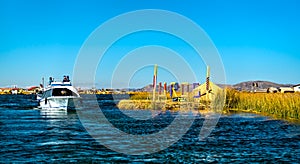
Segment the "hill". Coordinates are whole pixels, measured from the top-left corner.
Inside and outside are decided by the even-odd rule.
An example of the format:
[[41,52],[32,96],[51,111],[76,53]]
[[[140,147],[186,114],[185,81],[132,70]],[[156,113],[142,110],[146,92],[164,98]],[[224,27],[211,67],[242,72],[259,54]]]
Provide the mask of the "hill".
[[253,89],[255,86],[257,90],[261,89],[266,89],[272,87],[278,88],[281,87],[289,87],[294,85],[290,84],[280,84],[272,82],[266,81],[261,81],[257,80],[259,81],[249,81],[243,82],[233,85],[232,84],[232,88],[239,90],[244,90],[249,91]]
[[[289,87],[294,85],[292,84],[280,84],[272,82],[266,81],[256,80],[258,81],[247,81],[239,83],[233,85],[223,84],[216,84],[220,87],[223,88],[228,87],[233,88],[237,90],[244,91],[250,91],[254,89],[254,84],[256,84],[255,90],[265,90],[268,88],[273,87],[277,88],[282,87]],[[137,90],[141,91],[145,91],[150,92],[153,90],[153,86],[150,84],[146,86]],[[191,91],[193,87],[193,86],[191,83],[189,86],[189,91]],[[168,84],[168,89],[169,91],[170,87]],[[187,89],[188,88],[185,88],[185,92]],[[157,85],[157,89],[158,91],[158,87]]]

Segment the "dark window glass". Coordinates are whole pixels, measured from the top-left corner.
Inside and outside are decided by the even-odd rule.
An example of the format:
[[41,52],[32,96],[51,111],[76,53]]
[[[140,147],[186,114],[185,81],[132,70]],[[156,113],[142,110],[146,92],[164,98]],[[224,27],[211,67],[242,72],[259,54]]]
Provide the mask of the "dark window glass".
[[70,90],[65,88],[55,88],[54,90],[53,88],[52,96],[70,96],[77,95]]

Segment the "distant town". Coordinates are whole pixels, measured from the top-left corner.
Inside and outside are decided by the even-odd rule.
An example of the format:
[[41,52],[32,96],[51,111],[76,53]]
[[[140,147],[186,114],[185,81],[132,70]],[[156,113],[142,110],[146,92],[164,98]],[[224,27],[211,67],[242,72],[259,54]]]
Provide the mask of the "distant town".
[[[246,81],[248,82],[243,82],[233,85],[216,84],[221,88],[231,88],[238,91],[245,92],[251,92],[280,93],[287,93],[300,92],[300,84],[279,84],[271,82],[265,81]],[[153,90],[153,86],[154,85],[150,84],[142,88],[136,88],[114,89],[105,88],[99,89],[95,88],[85,89],[77,88],[78,92],[81,94],[127,94],[133,92],[152,92]],[[36,94],[42,91],[43,90],[43,86],[34,86],[26,88],[20,88],[14,85],[14,86],[10,87],[0,88],[0,94]],[[198,86],[199,86],[199,83],[188,84],[186,83],[182,84],[174,83],[178,86],[176,90],[180,92],[190,92]],[[156,89],[158,92],[162,92],[163,88],[164,87],[160,84],[161,85],[157,85]],[[167,91],[169,90],[171,85],[169,85],[171,84],[167,85]]]

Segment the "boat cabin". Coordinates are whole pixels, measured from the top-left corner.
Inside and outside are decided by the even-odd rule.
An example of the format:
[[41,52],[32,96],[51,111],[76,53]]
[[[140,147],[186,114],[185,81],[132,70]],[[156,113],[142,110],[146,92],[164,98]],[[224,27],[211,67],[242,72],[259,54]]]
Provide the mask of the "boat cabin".
[[76,93],[77,92],[72,90],[73,86],[72,88],[71,82],[52,82],[48,88],[44,93],[42,97],[45,98],[53,96],[80,96]]

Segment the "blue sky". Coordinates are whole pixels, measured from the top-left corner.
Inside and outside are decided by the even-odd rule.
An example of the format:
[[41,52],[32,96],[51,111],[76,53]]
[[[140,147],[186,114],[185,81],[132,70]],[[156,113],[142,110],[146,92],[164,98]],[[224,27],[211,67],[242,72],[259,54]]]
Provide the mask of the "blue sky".
[[[299,69],[300,65],[300,2],[296,0],[279,1],[275,0],[266,1],[252,0],[228,0],[224,1],[220,0],[203,1],[197,0],[190,1],[174,0],[119,0],[79,2],[71,1],[48,0],[42,1],[8,1],[2,0],[0,4],[0,87],[15,85],[22,87],[36,85],[41,82],[41,77],[53,76],[59,78],[66,74],[72,75],[74,65],[80,48],[90,34],[99,26],[106,21],[118,15],[135,10],[148,9],[158,9],[167,10],[178,13],[190,19],[202,27],[214,43],[219,52],[225,68],[227,84],[233,84],[249,80],[266,80],[281,83],[290,83],[295,84],[300,83]],[[115,44],[115,52],[103,59],[104,63],[99,65],[96,82],[98,88],[109,86],[109,72],[114,69],[109,67],[122,57],[123,53],[139,46],[150,44],[157,44],[187,53],[192,53],[189,47],[171,37],[166,37],[161,34],[153,34],[149,33],[129,36]],[[152,68],[146,66],[143,70],[139,70],[129,86],[138,87],[152,83]],[[190,63],[195,71],[200,82],[204,82],[205,72],[205,65],[192,57],[194,55],[185,55],[186,60]],[[166,78],[159,77],[161,81],[173,81],[171,73],[161,68],[162,75]],[[182,49],[177,48],[184,45]]]

